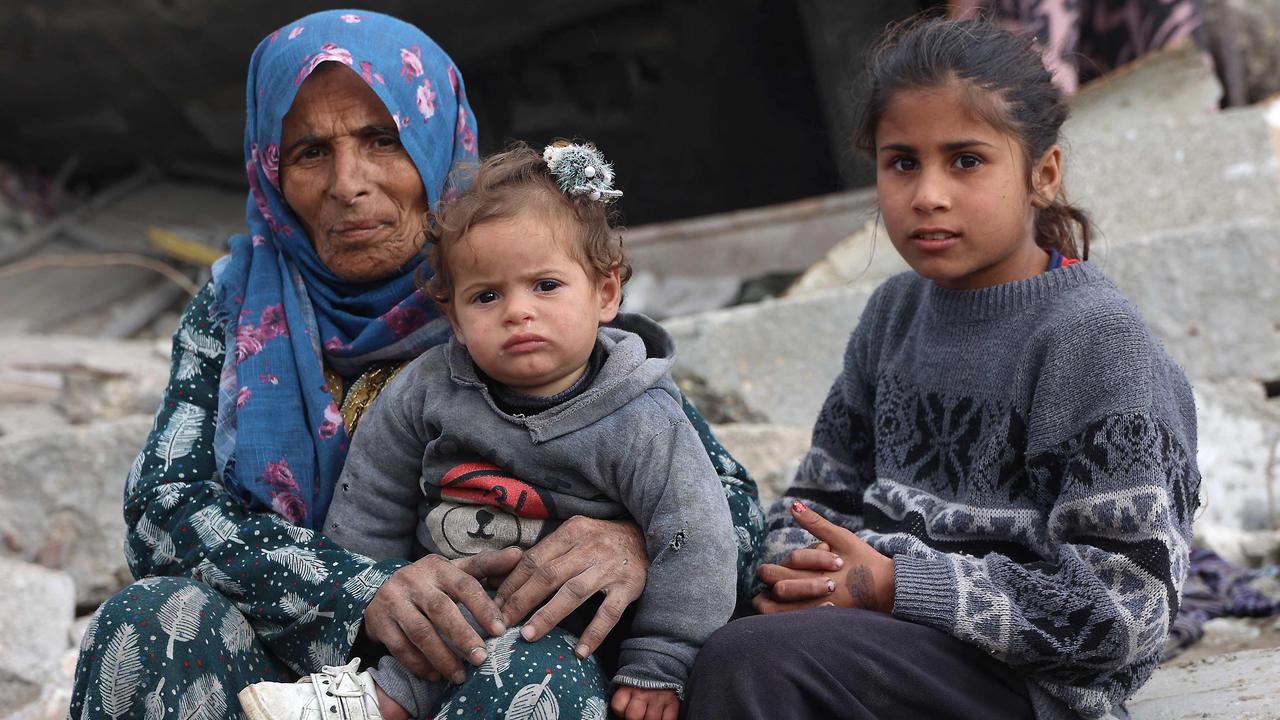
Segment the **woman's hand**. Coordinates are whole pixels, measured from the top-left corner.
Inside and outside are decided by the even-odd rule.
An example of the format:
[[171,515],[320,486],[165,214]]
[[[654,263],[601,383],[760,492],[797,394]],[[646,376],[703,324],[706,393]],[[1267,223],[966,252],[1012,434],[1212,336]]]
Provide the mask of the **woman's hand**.
[[445,644],[445,640],[478,667],[485,659],[485,643],[468,623],[457,606],[461,602],[491,635],[501,635],[506,628],[501,612],[482,587],[480,579],[508,574],[520,559],[519,549],[509,548],[500,552],[486,553],[452,562],[438,555],[430,555],[398,570],[379,589],[364,612],[364,625],[367,636],[387,647],[391,654],[417,675],[434,680],[444,677],[461,684],[466,675],[459,659]]
[[606,596],[574,651],[579,658],[585,658],[595,651],[615,625],[628,605],[639,597],[645,585],[648,562],[642,533],[634,522],[598,520],[575,515],[525,553],[519,563],[498,588],[496,599],[506,624],[518,624],[535,607],[551,596],[549,601],[523,623],[522,635],[527,641],[540,638],[589,598],[600,591]]
[[771,588],[753,598],[753,605],[760,614],[783,612],[831,604],[846,607],[891,612],[894,599],[894,565],[892,559],[881,554],[851,531],[833,524],[797,500],[790,508],[798,524],[820,540],[816,545],[793,552],[781,565],[761,565],[758,577]]

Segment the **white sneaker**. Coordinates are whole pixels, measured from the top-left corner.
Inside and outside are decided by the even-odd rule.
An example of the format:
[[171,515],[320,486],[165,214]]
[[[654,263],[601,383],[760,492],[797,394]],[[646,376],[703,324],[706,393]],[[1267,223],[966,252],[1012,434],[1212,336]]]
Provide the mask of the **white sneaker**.
[[295,683],[261,682],[249,686],[238,693],[242,707],[251,720],[382,720],[378,707],[374,681],[368,671],[358,673],[359,657],[342,666],[324,666],[321,671],[300,679]]

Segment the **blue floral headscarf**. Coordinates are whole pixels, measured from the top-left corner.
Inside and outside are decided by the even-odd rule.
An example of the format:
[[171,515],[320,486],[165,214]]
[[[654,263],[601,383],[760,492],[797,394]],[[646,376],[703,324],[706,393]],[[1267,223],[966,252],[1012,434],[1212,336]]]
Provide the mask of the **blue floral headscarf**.
[[271,509],[300,526],[321,527],[350,442],[323,373],[324,363],[347,375],[375,360],[410,358],[448,338],[449,327],[427,295],[415,288],[414,273],[425,260],[425,252],[379,283],[347,283],[335,276],[323,263],[279,190],[279,149],[282,121],[303,81],[324,61],[345,64],[372,88],[399,126],[401,141],[420,174],[431,206],[462,189],[450,187],[450,173],[458,164],[476,160],[476,128],[459,74],[449,57],[421,30],[389,16],[363,11],[339,10],[311,14],[272,33],[255,49],[249,66],[244,154],[250,190],[246,213],[249,233],[230,238],[230,254],[214,266],[215,316],[226,322],[228,350],[221,378],[214,448],[222,483],[249,509]]

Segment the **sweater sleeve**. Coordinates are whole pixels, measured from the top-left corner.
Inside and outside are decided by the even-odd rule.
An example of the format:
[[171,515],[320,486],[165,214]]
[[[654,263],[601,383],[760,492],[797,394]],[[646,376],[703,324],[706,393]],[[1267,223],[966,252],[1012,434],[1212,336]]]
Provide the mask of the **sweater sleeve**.
[[735,607],[735,563],[738,545],[723,488],[695,431],[681,418],[673,417],[671,422],[628,452],[632,468],[619,488],[624,504],[643,529],[651,562],[629,637],[621,645],[620,667],[613,680],[617,683],[645,688],[669,688],[681,693],[698,650],[712,632],[727,623]]
[[1040,561],[1029,561],[994,552],[980,558],[958,553],[924,553],[895,555],[896,597],[894,615],[942,630],[982,648],[1037,681],[1041,687],[1089,717],[1107,715],[1153,672],[1180,601],[1200,477],[1195,462],[1194,410],[1187,380],[1135,320],[1091,318],[1092,326],[1076,325],[1078,336],[1057,345],[1037,385],[1030,422],[1015,416],[1016,480],[1021,492],[1044,497],[1046,523],[1028,523],[1024,544],[1039,548]]
[[420,486],[424,448],[434,436],[423,420],[423,386],[416,379],[423,364],[416,362],[406,368],[389,384],[366,411],[354,436],[324,527],[325,533],[350,550],[377,559],[411,557],[423,495]]
[[134,577],[190,576],[207,584],[236,604],[268,649],[302,674],[346,659],[368,601],[400,561],[381,563],[345,551],[318,533],[291,525],[273,513],[248,512],[228,494],[216,474],[213,446],[219,379],[225,355],[222,326],[208,318],[213,289],[207,284],[186,308],[173,343],[171,376],[147,443],[129,471],[124,494],[124,512],[127,529],[125,552]]
[[872,308],[869,304],[845,351],[842,371],[831,387],[815,423],[810,448],[802,460],[791,487],[771,505],[767,517],[764,563],[778,563],[793,551],[816,542],[815,538],[797,525],[788,509],[795,500],[800,500],[832,522],[853,531],[863,529],[863,494],[875,478],[874,461],[875,445],[872,426],[873,390],[871,383],[868,351]]

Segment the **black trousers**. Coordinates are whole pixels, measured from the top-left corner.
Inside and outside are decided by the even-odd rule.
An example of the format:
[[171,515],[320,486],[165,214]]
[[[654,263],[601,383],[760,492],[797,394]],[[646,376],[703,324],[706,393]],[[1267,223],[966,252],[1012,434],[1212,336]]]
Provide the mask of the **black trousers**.
[[1023,677],[979,649],[939,631],[876,612],[829,607],[774,615],[749,617],[733,621],[715,633],[700,651],[686,693],[686,717],[695,720],[712,720],[732,718],[889,720],[923,718],[990,719],[1035,717]]

